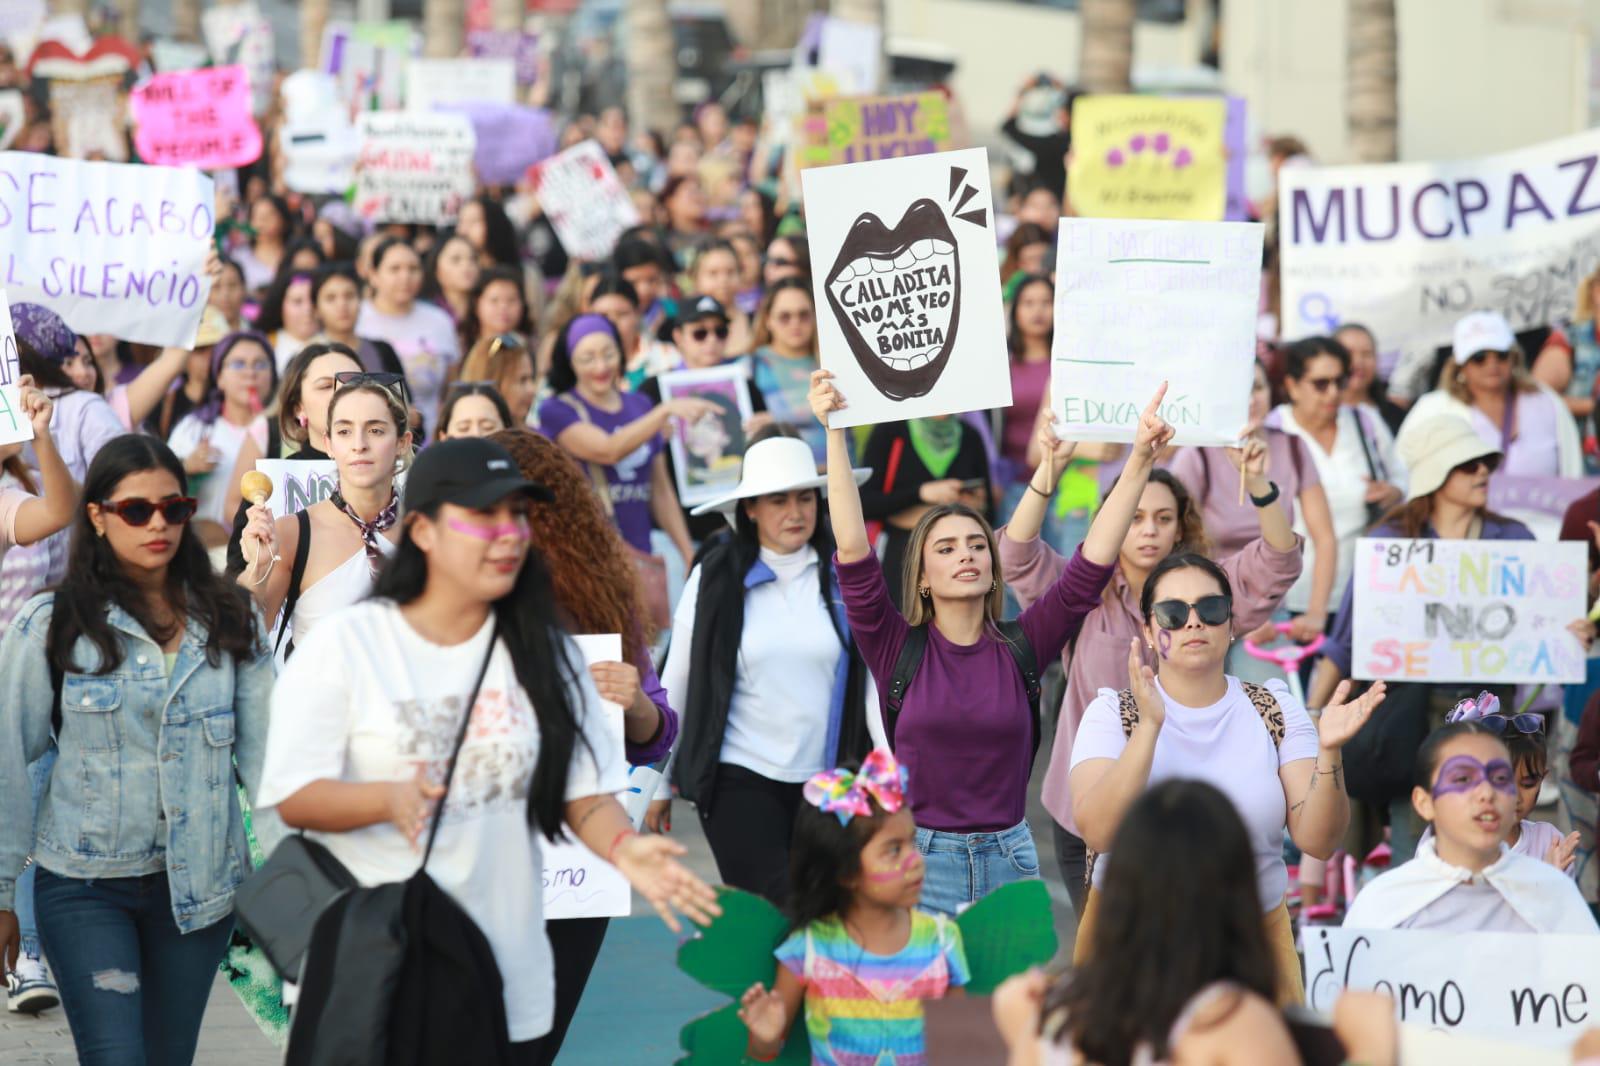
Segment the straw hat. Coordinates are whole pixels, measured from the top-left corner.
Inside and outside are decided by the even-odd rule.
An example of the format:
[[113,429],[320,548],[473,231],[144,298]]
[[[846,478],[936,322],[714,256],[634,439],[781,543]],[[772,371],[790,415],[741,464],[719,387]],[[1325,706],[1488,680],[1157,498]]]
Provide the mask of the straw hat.
[[1408,502],[1433,493],[1443,485],[1454,468],[1474,459],[1501,454],[1499,449],[1483,440],[1464,417],[1453,414],[1442,414],[1428,418],[1405,435],[1399,455],[1409,471]]
[[[786,437],[771,437],[751,446],[744,456],[739,484],[730,492],[697,506],[691,511],[691,515],[701,515],[716,511],[731,515],[739,501],[770,494],[815,488],[826,494],[827,475],[817,473],[815,459],[810,448],[804,441]],[[871,470],[858,468],[852,471],[858,486],[870,477]]]

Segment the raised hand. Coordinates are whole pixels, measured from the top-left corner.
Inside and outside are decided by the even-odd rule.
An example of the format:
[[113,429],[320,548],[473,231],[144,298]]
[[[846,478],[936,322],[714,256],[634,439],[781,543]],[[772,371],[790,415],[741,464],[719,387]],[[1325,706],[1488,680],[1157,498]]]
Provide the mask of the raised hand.
[[1569,623],[1567,628],[1579,642],[1587,653],[1594,643],[1596,638],[1596,627],[1595,623],[1586,618],[1581,618]]
[[769,990],[758,981],[743,993],[737,1014],[755,1039],[764,1044],[776,1044],[782,1041],[788,1023],[787,1012],[782,999],[775,990]]
[[843,409],[847,406],[844,398],[833,384],[833,374],[829,371],[821,369],[812,372],[808,400],[814,415],[824,428],[828,428],[829,424],[828,416],[830,412]]
[[241,577],[242,584],[259,584],[264,581],[273,563],[280,558],[277,552],[275,532],[275,520],[269,508],[264,504],[256,504],[247,509],[247,522],[241,533],[241,553],[245,558],[247,566]]
[[1327,705],[1323,709],[1317,725],[1320,748],[1326,751],[1339,750],[1356,735],[1385,697],[1386,687],[1383,681],[1375,681],[1359,699],[1347,701],[1351,686],[1350,680],[1341,681]]
[[1164,380],[1142,413],[1136,434],[1132,455],[1151,461],[1172,441],[1175,431],[1160,415],[1160,406],[1168,390],[1168,383]]
[[1580,832],[1574,831],[1565,837],[1552,844],[1544,856],[1544,861],[1549,864],[1564,872],[1569,871],[1575,861],[1575,854],[1580,841]]
[[669,401],[664,405],[671,416],[677,418],[686,423],[692,423],[706,417],[719,415],[721,408],[713,402],[693,397],[681,397]]
[[1267,478],[1269,463],[1268,449],[1265,442],[1254,436],[1246,437],[1242,447],[1225,447],[1224,450],[1230,462],[1247,480],[1262,479]]
[[1039,423],[1037,435],[1041,458],[1041,463],[1052,480],[1056,478],[1075,454],[1078,444],[1074,441],[1064,441],[1057,436],[1052,418]]
[[672,932],[681,933],[681,925],[674,912],[680,913],[700,926],[709,925],[712,919],[721,913],[714,890],[676,859],[687,852],[684,846],[665,836],[632,834],[619,841],[614,850],[613,863],[635,889],[648,901]]
[[36,437],[48,436],[53,407],[53,399],[35,386],[31,375],[23,375],[18,380],[21,410],[30,423]]
[[1140,720],[1158,728],[1164,724],[1166,710],[1164,700],[1156,684],[1155,676],[1151,668],[1145,665],[1139,651],[1137,638],[1131,640],[1128,661],[1129,686],[1138,707]]

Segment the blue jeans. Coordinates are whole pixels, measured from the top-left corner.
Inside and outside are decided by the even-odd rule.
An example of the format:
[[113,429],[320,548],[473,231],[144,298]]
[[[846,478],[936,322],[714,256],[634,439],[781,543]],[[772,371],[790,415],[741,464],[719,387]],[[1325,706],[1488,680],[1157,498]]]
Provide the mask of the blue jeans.
[[[35,956],[40,955],[34,900],[34,885],[36,865],[29,864],[18,879],[15,888],[15,910],[21,933],[23,954]],[[45,753],[28,768],[31,790],[33,815],[36,820],[45,785],[55,765],[57,753],[52,745]]]
[[165,872],[140,877],[87,880],[63,878],[41,868],[36,876],[35,893],[39,930],[55,978],[82,1066],[182,1066],[193,1061],[206,1006],[233,927],[231,917],[185,936],[178,931]]
[[954,916],[967,905],[977,901],[995,889],[1015,881],[1039,877],[1039,860],[1030,828],[1025,821],[997,833],[960,834],[917,828],[915,834],[916,847],[925,858],[926,870],[920,905],[922,909]]

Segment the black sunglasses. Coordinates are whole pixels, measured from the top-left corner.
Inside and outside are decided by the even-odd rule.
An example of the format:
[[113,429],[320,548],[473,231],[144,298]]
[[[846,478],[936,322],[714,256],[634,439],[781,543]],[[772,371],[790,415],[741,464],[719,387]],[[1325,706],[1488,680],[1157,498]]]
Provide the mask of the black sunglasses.
[[403,374],[388,372],[356,371],[343,371],[335,374],[334,378],[336,385],[341,387],[349,385],[372,384],[384,389],[398,398],[403,405],[407,403],[409,396],[405,379]]
[[1460,464],[1452,468],[1452,473],[1462,473],[1470,475],[1477,475],[1481,469],[1492,475],[1497,471],[1502,458],[1496,454],[1486,456],[1481,456]]
[[1152,617],[1160,628],[1167,630],[1178,630],[1187,625],[1192,608],[1198,615],[1201,622],[1208,626],[1222,625],[1230,619],[1232,607],[1231,596],[1217,594],[1203,597],[1192,604],[1181,600],[1167,600],[1156,602],[1152,607]]
[[118,501],[101,501],[100,506],[103,511],[116,514],[128,525],[136,527],[146,527],[158,510],[169,525],[184,525],[197,512],[198,501],[191,497],[170,497],[159,501],[154,501],[143,498],[130,498]]
[[1545,721],[1542,715],[1531,713],[1526,713],[1508,717],[1500,714],[1489,714],[1476,720],[1496,734],[1505,735],[1508,725],[1517,732],[1526,735],[1542,733],[1545,727]]
[[1476,353],[1467,360],[1468,364],[1476,366],[1483,365],[1491,356],[1498,362],[1510,362],[1511,356],[1509,352],[1490,350],[1485,350]]
[[718,339],[725,340],[729,337],[730,329],[726,324],[714,328],[708,327],[697,327],[689,329],[688,334],[696,343],[705,341],[710,334],[715,333]]

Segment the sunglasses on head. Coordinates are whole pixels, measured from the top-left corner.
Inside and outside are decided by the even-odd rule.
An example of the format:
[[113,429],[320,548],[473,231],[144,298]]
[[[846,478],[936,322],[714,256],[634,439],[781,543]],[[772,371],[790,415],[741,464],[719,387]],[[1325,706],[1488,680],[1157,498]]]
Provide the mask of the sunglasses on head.
[[691,339],[698,343],[705,341],[709,335],[714,333],[719,340],[727,340],[730,330],[726,324],[715,327],[693,327],[687,332]]
[[1496,734],[1503,735],[1510,729],[1525,735],[1542,733],[1545,727],[1545,722],[1542,715],[1530,713],[1509,716],[1498,714],[1488,714],[1475,720]]
[[1209,627],[1225,624],[1231,617],[1231,596],[1218,594],[1203,597],[1193,603],[1175,599],[1156,602],[1152,607],[1152,617],[1160,628],[1168,630],[1180,630],[1187,624],[1192,610],[1197,613],[1201,622]]
[[103,511],[117,515],[130,526],[141,527],[147,526],[158,510],[169,525],[183,525],[197,512],[198,501],[191,497],[171,497],[157,501],[141,498],[129,498],[117,501],[103,501],[99,504]]
[[1467,361],[1468,365],[1481,366],[1492,357],[1497,362],[1508,362],[1511,357],[1509,352],[1490,350],[1485,350],[1473,354]]
[[334,379],[337,386],[372,384],[384,389],[394,396],[404,405],[408,399],[408,392],[404,375],[392,372],[344,371],[335,374]]
[[503,348],[519,349],[523,347],[521,339],[515,334],[507,332],[497,335],[489,347],[488,355],[491,359]]
[[1462,473],[1470,475],[1475,475],[1485,471],[1489,474],[1494,474],[1500,464],[1500,455],[1490,455],[1474,458],[1452,468],[1452,473]]

